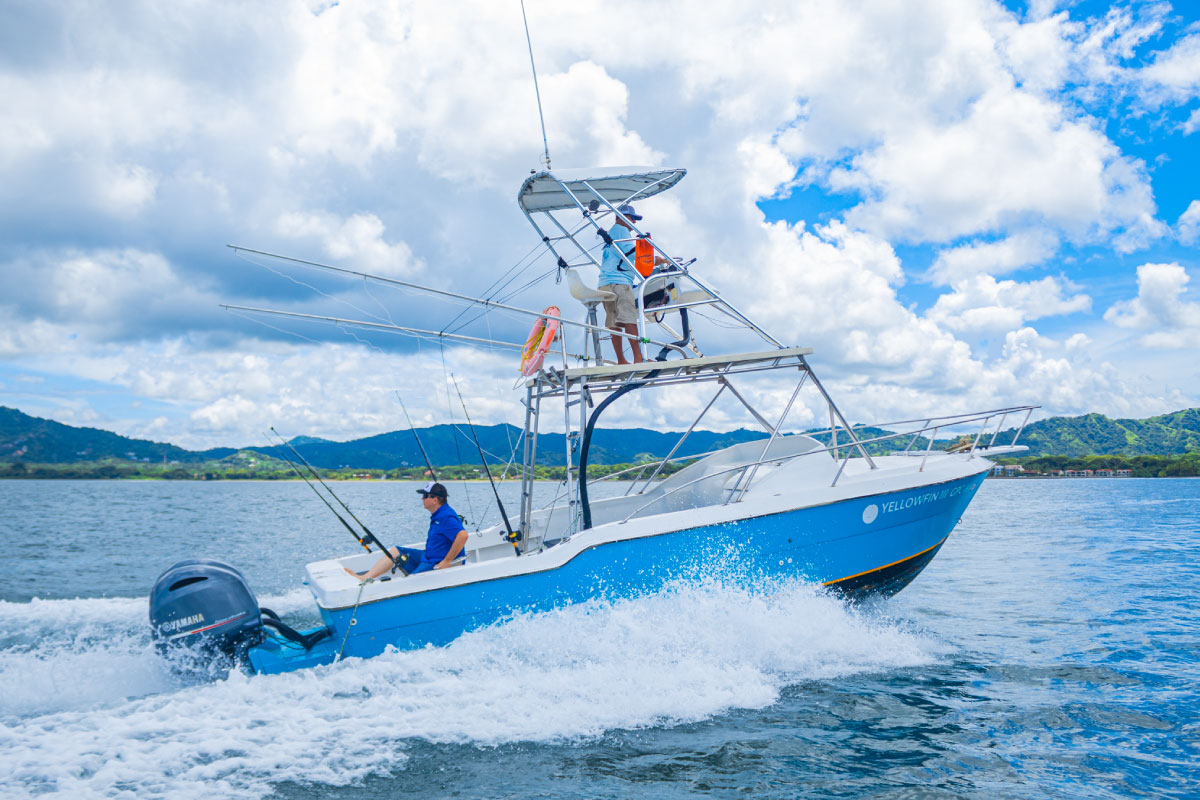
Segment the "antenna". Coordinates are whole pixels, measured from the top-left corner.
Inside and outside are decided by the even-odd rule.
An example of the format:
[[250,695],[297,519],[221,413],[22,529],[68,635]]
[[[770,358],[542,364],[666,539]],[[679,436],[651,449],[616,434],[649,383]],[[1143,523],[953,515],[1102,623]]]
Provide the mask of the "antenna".
[[544,148],[544,162],[545,168],[548,172],[551,167],[543,113],[537,77],[527,19],[524,4],[524,0],[521,0],[521,8],[529,51],[534,83],[543,138]]

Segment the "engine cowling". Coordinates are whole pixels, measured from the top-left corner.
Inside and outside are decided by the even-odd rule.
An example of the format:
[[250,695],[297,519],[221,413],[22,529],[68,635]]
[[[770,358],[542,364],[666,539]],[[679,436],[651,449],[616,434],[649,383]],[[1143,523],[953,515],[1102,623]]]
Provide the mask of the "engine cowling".
[[209,559],[193,559],[177,563],[158,576],[151,593],[149,613],[153,637],[160,649],[180,645],[217,651],[234,656],[238,648],[259,642],[262,638],[262,615],[254,594],[240,571],[225,562]]

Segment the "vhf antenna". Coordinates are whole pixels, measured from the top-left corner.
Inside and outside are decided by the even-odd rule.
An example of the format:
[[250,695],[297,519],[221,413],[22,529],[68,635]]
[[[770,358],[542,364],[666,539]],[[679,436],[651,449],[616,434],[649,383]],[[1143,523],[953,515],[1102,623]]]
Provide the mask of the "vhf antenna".
[[531,64],[540,120],[544,146],[544,164],[546,171],[550,171],[551,167],[543,113],[534,60],[531,41],[524,4],[524,0],[521,0],[521,7]]

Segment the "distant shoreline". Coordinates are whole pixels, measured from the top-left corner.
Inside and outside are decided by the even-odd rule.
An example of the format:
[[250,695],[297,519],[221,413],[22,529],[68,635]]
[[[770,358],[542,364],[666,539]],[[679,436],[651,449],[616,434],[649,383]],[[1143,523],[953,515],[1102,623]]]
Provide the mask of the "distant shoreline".
[[[301,479],[287,462],[258,454],[239,453],[227,459],[187,464],[108,459],[93,462],[51,463],[0,462],[0,480],[150,480],[211,482],[246,481],[266,482],[295,481]],[[1118,455],[998,457],[990,460],[1000,469],[1006,469],[1017,474],[998,474],[993,471],[988,477],[1011,478],[1043,478],[1200,477],[1200,451],[1175,455]],[[406,466],[398,468],[317,468],[323,480],[343,483],[398,482],[421,482],[429,480],[428,472],[421,467]],[[627,473],[627,479],[647,476],[657,462],[644,463],[592,464],[588,467],[589,478],[603,478],[618,472]],[[437,467],[442,482],[486,482],[482,464],[456,464]],[[566,467],[540,464],[535,467],[535,480],[564,480]],[[519,470],[509,465],[506,478],[500,478],[503,465],[492,465],[492,478],[499,482],[520,481]],[[676,461],[663,467],[658,477],[665,478],[685,467],[691,461]],[[1121,475],[1095,474],[1104,472],[1125,472]]]

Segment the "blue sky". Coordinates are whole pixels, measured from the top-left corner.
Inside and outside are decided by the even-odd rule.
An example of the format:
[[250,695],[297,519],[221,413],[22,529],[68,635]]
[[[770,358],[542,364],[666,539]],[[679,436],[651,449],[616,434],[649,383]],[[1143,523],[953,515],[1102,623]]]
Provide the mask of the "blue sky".
[[[1022,403],[1040,403],[1044,414],[1103,413],[1139,417],[1200,404],[1200,188],[1200,19],[1194,4],[963,0],[768,2],[695,14],[687,3],[584,5],[529,1],[552,158],[557,167],[624,164],[687,166],[690,174],[675,191],[644,203],[651,230],[783,341],[815,347],[814,365],[855,420],[888,419]],[[0,403],[37,415],[195,447],[257,442],[264,427],[343,439],[397,429],[396,388],[421,424],[453,418],[444,395],[449,371],[459,375],[478,422],[519,419],[510,355],[280,323],[267,327],[220,310],[221,302],[359,317],[374,314],[437,329],[459,309],[406,294],[239,257],[223,245],[235,243],[478,292],[537,244],[512,199],[542,150],[518,3],[280,2],[266,4],[129,2],[114,10],[79,2],[13,2],[0,7],[0,167]],[[673,427],[693,397],[634,400],[611,414],[610,424]],[[523,272],[520,305],[572,304],[542,258]],[[522,340],[527,321],[498,315],[475,323],[467,333]],[[622,38],[592,35],[614,17],[638,20]],[[737,407],[716,411],[711,428],[747,424]],[[714,328],[704,347],[728,345]],[[815,405],[797,423],[821,418]]]

